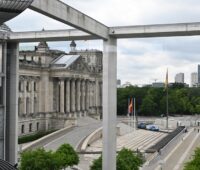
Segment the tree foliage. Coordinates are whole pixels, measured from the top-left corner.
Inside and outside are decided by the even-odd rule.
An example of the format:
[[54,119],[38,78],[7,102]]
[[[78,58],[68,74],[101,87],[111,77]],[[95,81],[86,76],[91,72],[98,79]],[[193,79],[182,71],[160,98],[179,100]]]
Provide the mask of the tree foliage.
[[[139,168],[143,163],[143,159],[140,153],[137,154],[132,151],[128,149],[124,149],[126,148],[123,149],[118,153],[117,158],[117,170],[139,170]],[[102,170],[102,157],[101,155],[98,159],[94,160],[92,165],[90,166],[90,170]]]
[[[133,97],[137,98],[136,99],[136,114],[140,115],[157,116],[162,114],[166,115],[166,90],[165,92],[163,88],[141,87],[143,88],[131,86],[130,87],[124,88],[119,88],[117,91],[117,111],[118,115],[125,115],[127,114],[128,102],[128,98]],[[169,95],[169,114],[173,115],[176,114],[182,115],[185,114],[200,114],[200,88],[186,88],[179,85],[174,85],[168,89]]]
[[56,152],[57,155],[60,155],[60,157],[62,161],[62,166],[63,168],[69,166],[77,165],[79,162],[79,158],[77,154],[72,147],[68,144],[64,144],[60,146]]
[[200,148],[197,148],[195,151],[195,153],[193,159],[189,162],[186,163],[184,169],[185,170],[199,170],[200,168]]
[[56,152],[49,151],[45,151],[45,150],[41,148],[34,150],[26,151],[22,153],[21,157],[20,170],[59,170],[65,168],[69,166],[77,165],[79,162],[79,158],[77,154],[72,147],[68,144],[64,144],[60,146]]

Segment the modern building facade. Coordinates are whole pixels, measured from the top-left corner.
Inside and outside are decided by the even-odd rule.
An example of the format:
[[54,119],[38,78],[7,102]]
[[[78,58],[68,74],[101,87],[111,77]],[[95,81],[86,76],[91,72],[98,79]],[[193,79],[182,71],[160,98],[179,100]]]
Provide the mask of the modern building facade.
[[184,84],[184,73],[179,73],[175,75],[175,83],[180,83]]
[[191,87],[197,87],[198,85],[198,73],[197,72],[193,72],[192,74],[191,72]]
[[58,129],[62,128],[68,124],[73,122],[76,118],[88,115],[97,118],[99,118],[102,113],[102,52],[97,50],[76,50],[76,45],[74,41],[71,42],[71,50],[68,54],[62,51],[54,50],[49,49],[47,42],[40,42],[38,46],[36,46],[34,51],[21,51],[19,55],[19,87],[18,110],[19,115],[18,134],[20,136],[26,135],[40,131],[45,131]]

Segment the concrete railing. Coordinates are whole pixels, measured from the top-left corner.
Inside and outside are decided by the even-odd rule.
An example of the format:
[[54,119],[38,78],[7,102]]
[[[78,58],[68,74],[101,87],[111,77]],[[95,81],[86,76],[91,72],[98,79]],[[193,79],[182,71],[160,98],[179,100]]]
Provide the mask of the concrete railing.
[[[84,141],[81,147],[81,150],[82,152],[86,151],[87,147],[93,143],[94,142],[101,138],[102,138],[102,127],[99,128],[90,134]],[[117,131],[117,135],[120,135],[120,127],[116,127]]]
[[102,127],[99,128],[90,134],[84,141],[81,147],[81,151],[86,151],[86,150],[88,146],[89,145],[95,141],[101,138],[102,136]]
[[56,139],[65,134],[75,127],[76,126],[71,125],[73,126],[69,126],[54,132],[39,139],[30,143],[25,146],[21,148],[20,152],[23,151],[30,150],[38,147],[42,147],[46,144]]
[[163,161],[163,159],[174,147],[175,146],[182,140],[184,136],[182,135],[185,134],[185,129],[184,129],[178,133],[167,145],[160,150],[160,152],[156,152],[154,153],[154,157],[153,157],[145,163],[141,169],[144,170],[154,170],[159,164],[162,159]]

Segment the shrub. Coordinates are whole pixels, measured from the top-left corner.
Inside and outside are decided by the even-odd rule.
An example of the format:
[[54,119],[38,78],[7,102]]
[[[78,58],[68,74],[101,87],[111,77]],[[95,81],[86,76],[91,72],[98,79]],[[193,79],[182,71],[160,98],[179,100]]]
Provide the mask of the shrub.
[[56,163],[53,160],[52,153],[51,151],[47,152],[43,149],[39,148],[41,149],[39,149],[32,151],[26,151],[22,153],[21,157],[20,170],[53,170],[59,170],[59,169],[55,167],[58,167],[58,165],[53,163]]
[[55,130],[51,131],[45,132],[39,132],[35,134],[27,136],[25,136],[18,138],[18,144],[21,144],[33,141],[38,139],[53,132],[55,132]]
[[56,152],[49,151],[45,151],[45,150],[40,148],[35,150],[26,151],[21,154],[21,159],[20,170],[59,170],[65,168],[69,166],[77,165],[79,162],[79,158],[77,154],[72,147],[68,144],[64,144],[60,146]]

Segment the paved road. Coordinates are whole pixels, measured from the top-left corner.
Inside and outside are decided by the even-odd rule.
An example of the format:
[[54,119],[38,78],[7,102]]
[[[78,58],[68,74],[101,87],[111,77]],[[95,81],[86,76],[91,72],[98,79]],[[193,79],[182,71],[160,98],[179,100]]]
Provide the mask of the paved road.
[[59,138],[56,139],[45,145],[44,148],[47,150],[51,150],[55,151],[59,146],[65,143],[69,143],[71,145],[75,148],[83,138],[87,136],[91,133],[98,128],[102,126],[102,123],[99,121],[86,117],[84,118],[78,119],[78,126],[73,129],[73,130],[67,133]]

